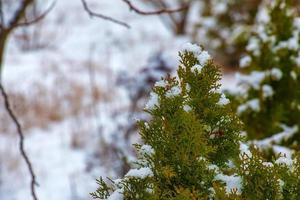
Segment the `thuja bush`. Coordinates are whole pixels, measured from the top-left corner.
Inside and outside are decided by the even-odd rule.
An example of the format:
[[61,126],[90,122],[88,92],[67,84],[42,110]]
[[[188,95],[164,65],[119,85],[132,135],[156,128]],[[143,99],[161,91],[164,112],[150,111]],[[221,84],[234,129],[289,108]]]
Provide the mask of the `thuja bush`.
[[235,1],[219,0],[205,0],[201,2],[201,8],[199,14],[199,22],[195,25],[194,32],[194,37],[196,41],[202,40],[203,37],[207,38],[208,43],[204,45],[208,47],[214,52],[214,55],[217,60],[227,66],[233,67],[237,67],[239,58],[244,51],[246,45],[249,38],[249,31],[254,23],[259,6],[262,4],[262,0],[250,0],[252,1],[244,0]]
[[[237,97],[239,104],[237,112],[245,125],[245,129],[250,140],[270,138],[263,143],[275,143],[288,146],[299,150],[299,141],[300,137],[298,128],[300,123],[300,53],[300,42],[299,38],[300,34],[300,19],[296,17],[295,13],[288,5],[288,1],[282,0],[273,1],[269,9],[262,9],[260,14],[261,18],[256,27],[247,47],[247,55],[242,58],[240,62],[240,66],[243,73],[238,75],[239,82],[242,88]],[[276,137],[270,137],[276,133]]]
[[131,170],[121,179],[103,181],[102,177],[97,181],[99,188],[92,194],[93,198],[116,200],[126,199],[130,200],[139,199],[143,200],[192,199],[298,199],[300,194],[299,165],[299,159],[286,158],[279,155],[271,162],[264,161],[258,150],[253,147],[249,148],[246,144],[242,143],[240,133],[242,125],[231,108],[231,103],[219,89],[220,71],[207,52],[195,45],[188,44],[179,54],[180,62],[176,77],[168,77],[156,83],[149,101],[146,105],[145,111],[151,115],[151,120],[147,122],[139,121],[140,134],[144,145],[135,145],[139,155],[135,164],[136,168]]

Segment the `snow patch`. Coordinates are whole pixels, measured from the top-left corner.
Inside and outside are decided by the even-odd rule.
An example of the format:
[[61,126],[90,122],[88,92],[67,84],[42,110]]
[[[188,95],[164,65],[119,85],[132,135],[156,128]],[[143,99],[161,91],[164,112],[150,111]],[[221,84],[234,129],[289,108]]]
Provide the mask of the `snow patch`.
[[259,100],[257,99],[254,99],[250,100],[243,104],[239,106],[238,106],[237,110],[237,114],[239,115],[246,111],[248,109],[250,109],[254,111],[259,112],[260,110]]
[[222,93],[219,100],[217,104],[223,106],[221,105],[226,105],[231,102],[230,101],[230,100],[226,98],[226,97],[224,93]]
[[208,53],[207,51],[202,51],[197,57],[198,60],[200,65],[203,66],[211,59],[211,57]]
[[193,54],[198,55],[200,54],[202,50],[201,47],[195,44],[190,43],[186,43],[182,46],[181,51],[183,52],[185,51],[195,53]]
[[155,108],[155,106],[158,106],[159,102],[159,98],[157,94],[153,92],[150,93],[150,98],[148,102],[146,104],[145,109],[150,110]]
[[240,177],[236,175],[232,175],[230,176],[222,174],[217,174],[215,178],[215,180],[219,180],[225,183],[226,185],[226,191],[228,194],[231,193],[232,190],[236,189],[239,194],[241,193],[242,185],[242,181],[241,177]]
[[143,167],[145,168],[133,169],[129,170],[129,172],[124,176],[127,177],[132,177],[144,179],[144,178],[153,176],[153,173],[151,169],[147,167]]

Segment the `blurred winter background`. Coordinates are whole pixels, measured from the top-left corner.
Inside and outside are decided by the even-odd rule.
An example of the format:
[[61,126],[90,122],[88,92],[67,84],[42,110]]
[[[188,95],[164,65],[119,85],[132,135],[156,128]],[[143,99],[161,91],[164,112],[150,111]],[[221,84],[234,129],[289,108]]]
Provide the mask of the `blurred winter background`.
[[[150,1],[136,0],[131,2],[138,8],[145,11],[159,10],[165,6],[169,8],[189,7],[182,12],[148,16],[140,15],[130,10],[127,4],[120,0],[88,0],[88,6],[94,11],[124,21],[130,25],[130,29],[102,19],[89,17],[80,0],[57,0],[53,9],[40,22],[27,26],[17,27],[11,34],[6,47],[2,75],[2,80],[16,115],[21,122],[25,137],[25,148],[31,160],[38,182],[37,193],[40,200],[77,200],[90,199],[90,194],[96,187],[95,179],[101,176],[114,178],[124,175],[129,169],[131,161],[135,159],[135,153],[131,145],[139,141],[135,124],[136,119],[148,119],[142,110],[152,85],[163,76],[173,73],[178,64],[177,55],[182,45],[187,42],[193,42],[203,45],[223,68],[223,88],[235,88],[235,82],[233,74],[243,52],[251,26],[257,17],[257,13],[263,1],[259,0],[239,1],[209,0],[158,0]],[[0,100],[0,200],[30,200],[30,177],[24,161],[20,154],[18,145],[19,141],[15,126],[5,110],[2,97]],[[13,14],[14,4],[19,4],[19,0],[3,1],[3,12],[8,16]],[[31,11],[40,13],[47,9],[52,1],[39,0]]]

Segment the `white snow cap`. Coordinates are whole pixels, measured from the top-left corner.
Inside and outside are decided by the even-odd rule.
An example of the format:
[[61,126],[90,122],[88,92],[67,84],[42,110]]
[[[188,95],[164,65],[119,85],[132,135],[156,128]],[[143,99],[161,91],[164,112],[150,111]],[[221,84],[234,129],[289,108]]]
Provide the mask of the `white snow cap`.
[[134,177],[143,179],[144,178],[153,176],[153,173],[151,169],[147,167],[142,167],[144,168],[134,169],[129,170],[129,172],[124,176],[127,177]]
[[229,99],[227,99],[224,93],[222,93],[219,100],[218,105],[226,105],[230,102]]
[[240,148],[239,146],[240,153],[241,155],[245,154],[250,157],[252,157],[252,154],[250,150],[249,151],[249,146],[247,144],[240,142]]
[[157,94],[153,92],[150,93],[150,98],[148,102],[146,104],[145,108],[149,110],[152,109],[154,109],[156,105],[157,107],[159,98]]
[[239,194],[241,193],[242,185],[242,181],[241,177],[240,177],[236,175],[229,176],[227,175],[222,174],[218,174],[215,176],[215,180],[220,180],[226,184],[226,193],[230,194],[232,190],[235,189],[236,189]]
[[291,77],[295,80],[297,80],[297,73],[295,71],[291,71],[290,74]]
[[275,78],[276,80],[280,80],[282,78],[282,74],[283,75],[281,70],[277,68],[273,68],[270,72],[271,76]]
[[183,107],[184,111],[188,112],[192,110],[192,108],[188,105],[184,105]]
[[248,67],[252,60],[250,56],[245,56],[241,58],[239,64],[240,68],[243,68]]
[[150,145],[144,144],[145,145],[141,146],[141,150],[144,154],[145,153],[149,155],[154,154],[154,150]]
[[271,86],[266,84],[262,86],[263,96],[265,98],[267,98],[273,96],[274,92]]
[[283,157],[279,157],[275,162],[277,164],[284,164],[288,166],[294,165],[293,164],[293,160],[290,158]]
[[[199,64],[200,66],[204,66],[211,58],[211,57],[207,51],[201,50],[203,49],[199,46],[195,44],[187,43],[184,45],[183,46],[182,51],[186,51],[191,52],[196,56],[199,62]],[[198,66],[194,66],[196,67],[193,69],[198,68],[198,72],[199,71],[202,69]]]
[[192,52],[196,55],[199,55],[201,53],[202,49],[201,47],[195,44],[189,43],[187,43],[183,45],[181,49],[183,49],[180,51],[185,51]]
[[168,84],[164,81],[166,80],[159,80],[161,81],[157,81],[154,86],[159,87],[164,87]]
[[245,75],[238,73],[235,74],[237,81],[238,79],[239,84],[244,84],[248,86],[250,86],[257,90],[258,90],[261,83],[265,78],[266,77],[266,73],[265,72],[257,71],[252,71],[249,75]]
[[166,92],[166,97],[170,97],[168,98],[173,97],[179,95],[181,92],[181,88],[178,86],[173,86],[170,90]]
[[257,15],[256,20],[260,23],[266,24],[267,23],[270,21],[270,17],[267,9],[265,7],[261,9],[260,9]]
[[203,66],[197,64],[195,65],[191,68],[192,73],[193,72],[196,72],[197,69],[198,72],[202,72],[201,71],[203,67]]
[[246,47],[246,50],[254,53],[255,56],[258,56],[260,53],[259,46],[260,48],[260,42],[257,38],[253,37],[252,36],[249,40],[249,41]]
[[115,190],[108,198],[107,200],[123,200],[124,199],[124,195],[123,195],[121,190],[119,189],[120,190]]
[[225,13],[227,10],[227,3],[223,2],[216,2],[212,8],[213,12],[215,15],[219,15]]
[[198,57],[197,58],[201,66],[204,66],[211,58],[207,51],[202,51]]
[[297,130],[299,130],[297,125],[290,127],[282,124],[281,127],[284,130],[281,132],[276,134],[262,140],[257,141],[253,141],[254,144],[261,148],[267,147],[271,147],[271,144],[278,144],[281,142],[286,140],[290,138],[296,133],[299,131]]
[[241,105],[237,108],[237,113],[238,115],[242,113],[248,109],[250,109],[254,111],[259,112],[260,110],[259,100],[257,99],[252,99]]

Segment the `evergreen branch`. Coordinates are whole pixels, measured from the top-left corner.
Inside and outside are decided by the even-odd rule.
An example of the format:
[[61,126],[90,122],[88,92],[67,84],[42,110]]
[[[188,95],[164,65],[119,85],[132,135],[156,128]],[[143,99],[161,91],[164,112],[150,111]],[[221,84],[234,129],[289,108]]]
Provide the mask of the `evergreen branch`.
[[1,94],[4,100],[4,102],[5,108],[10,117],[15,125],[16,125],[17,131],[18,134],[20,139],[19,144],[19,149],[21,153],[21,155],[25,161],[31,176],[31,195],[33,199],[34,200],[38,200],[35,189],[35,186],[39,185],[37,183],[35,174],[33,169],[32,164],[25,150],[24,145],[24,135],[22,130],[21,125],[18,120],[11,107],[8,96],[1,82],[0,81],[0,86]]

